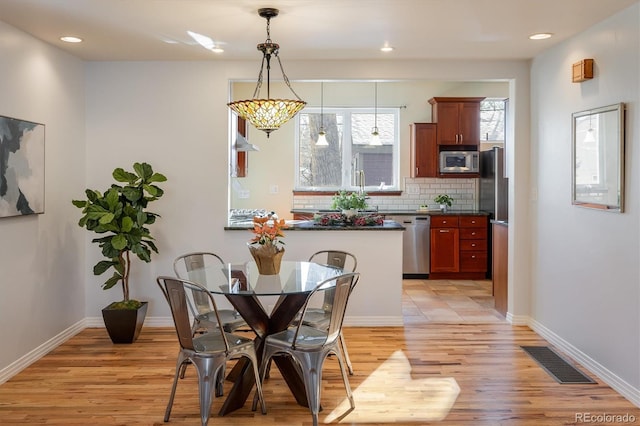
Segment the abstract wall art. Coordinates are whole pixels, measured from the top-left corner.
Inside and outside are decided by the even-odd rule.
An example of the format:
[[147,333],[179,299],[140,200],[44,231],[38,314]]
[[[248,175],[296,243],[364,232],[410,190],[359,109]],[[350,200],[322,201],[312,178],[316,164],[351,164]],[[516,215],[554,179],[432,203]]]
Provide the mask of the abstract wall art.
[[0,116],[0,218],[4,217],[44,213],[44,157],[45,125],[8,117]]

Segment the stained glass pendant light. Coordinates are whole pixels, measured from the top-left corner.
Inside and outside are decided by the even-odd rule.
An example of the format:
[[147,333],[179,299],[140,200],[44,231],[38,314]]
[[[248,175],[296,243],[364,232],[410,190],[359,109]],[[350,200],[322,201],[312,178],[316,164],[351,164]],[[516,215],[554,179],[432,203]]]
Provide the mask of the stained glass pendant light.
[[[263,53],[262,61],[256,87],[252,99],[231,102],[227,105],[241,117],[249,121],[254,127],[267,133],[267,138],[275,130],[290,119],[306,105],[291,87],[289,80],[285,73],[279,55],[279,44],[271,42],[270,33],[270,20],[278,15],[279,10],[272,8],[262,8],[257,11],[259,15],[267,20],[267,38],[264,43],[257,44],[257,49]],[[276,57],[281,70],[284,82],[297,99],[270,99],[270,63],[272,55]],[[263,79],[263,71],[265,67],[265,61],[267,74],[266,84],[267,88],[267,99],[259,98]]]

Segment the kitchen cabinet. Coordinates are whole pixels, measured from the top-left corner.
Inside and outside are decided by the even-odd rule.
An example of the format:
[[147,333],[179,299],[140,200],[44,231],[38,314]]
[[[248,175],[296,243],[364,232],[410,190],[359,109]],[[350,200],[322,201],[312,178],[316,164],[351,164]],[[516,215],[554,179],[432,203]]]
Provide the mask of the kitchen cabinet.
[[437,127],[435,123],[413,123],[410,125],[411,135],[411,177],[438,177],[438,150],[436,138],[437,138]]
[[435,215],[431,217],[431,266],[429,278],[434,279],[486,279],[488,256],[488,217],[483,215],[452,215]]
[[493,223],[492,228],[492,267],[493,293],[495,305],[495,309],[503,315],[506,315],[508,300],[507,293],[508,283],[508,225],[501,223]]
[[428,100],[432,107],[432,122],[437,124],[437,145],[470,146],[479,147],[480,141],[480,102],[485,98],[479,97],[435,97]]
[[444,272],[459,272],[459,239],[458,216],[433,216],[431,219],[430,242],[430,251],[431,255],[430,264],[430,277],[433,273]]
[[487,270],[487,259],[488,253],[487,248],[487,238],[488,228],[486,216],[461,216],[459,224],[460,226],[460,272],[479,272],[485,274]]
[[[248,170],[248,157],[246,151],[236,151],[236,177],[246,177]],[[248,126],[244,118],[238,117],[237,120],[237,130],[240,135],[247,137],[248,130]]]

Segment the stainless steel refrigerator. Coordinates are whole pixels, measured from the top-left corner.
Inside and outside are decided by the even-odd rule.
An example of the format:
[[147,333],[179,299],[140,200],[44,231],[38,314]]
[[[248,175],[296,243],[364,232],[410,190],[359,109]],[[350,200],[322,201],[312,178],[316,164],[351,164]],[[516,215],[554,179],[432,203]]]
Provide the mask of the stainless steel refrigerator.
[[479,194],[479,209],[490,213],[490,219],[508,222],[508,180],[505,175],[505,166],[504,149],[500,147],[494,147],[490,150],[480,152],[480,167]]

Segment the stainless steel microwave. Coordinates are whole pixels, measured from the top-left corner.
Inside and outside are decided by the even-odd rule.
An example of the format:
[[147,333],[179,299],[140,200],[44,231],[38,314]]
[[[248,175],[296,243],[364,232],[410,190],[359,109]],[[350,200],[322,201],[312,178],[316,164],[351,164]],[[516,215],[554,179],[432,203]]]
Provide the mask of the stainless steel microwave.
[[479,173],[479,151],[440,151],[439,166],[440,173]]

